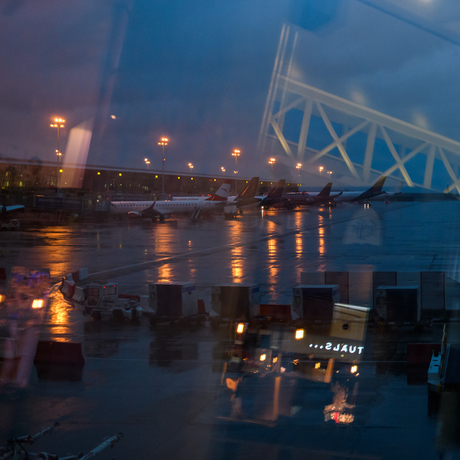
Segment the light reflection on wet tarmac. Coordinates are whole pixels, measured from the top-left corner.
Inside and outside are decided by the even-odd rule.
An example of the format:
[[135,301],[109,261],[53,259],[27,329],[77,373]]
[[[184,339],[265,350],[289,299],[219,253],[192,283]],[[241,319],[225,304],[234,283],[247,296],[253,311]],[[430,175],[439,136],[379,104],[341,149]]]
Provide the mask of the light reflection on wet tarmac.
[[[306,382],[295,388],[292,417],[280,418],[274,427],[223,420],[223,409],[230,410],[230,398],[220,385],[221,373],[230,336],[229,330],[223,327],[217,332],[207,327],[149,327],[148,323],[97,323],[83,317],[80,311],[56,296],[52,301],[42,333],[43,339],[81,342],[86,360],[82,382],[62,383],[41,381],[33,374],[30,386],[12,401],[0,397],[0,406],[9,416],[0,423],[0,433],[35,431],[55,420],[69,423],[62,437],[56,435],[37,446],[37,450],[46,445],[59,452],[84,450],[112,432],[124,431],[125,437],[108,456],[120,458],[292,458],[435,458],[435,425],[426,416],[426,388],[422,386],[408,387],[403,364],[406,342],[411,341],[439,341],[440,328],[427,331],[422,335],[395,333],[391,336],[370,334],[362,367],[355,422],[343,432],[323,422],[323,408],[333,400],[329,386]],[[191,280],[203,285],[256,282],[261,284],[263,303],[290,303],[293,285],[299,283],[300,271],[335,270],[366,266],[381,270],[443,270],[457,277],[459,243],[456,236],[460,227],[456,203],[393,204],[386,206],[382,203],[370,208],[378,217],[369,218],[354,206],[291,213],[280,211],[245,215],[232,222],[219,217],[194,224],[179,218],[176,225],[114,225],[62,227],[8,235],[0,241],[5,266],[24,265],[50,268],[55,278],[85,266],[92,273],[116,267],[146,263],[124,273],[99,275],[118,283],[123,292],[147,295],[148,282]],[[274,383],[268,378],[249,381],[242,394],[262,405],[272,396]],[[259,413],[255,405],[243,407],[250,414]],[[147,265],[163,257],[168,259],[157,265]],[[413,446],[410,451],[400,447],[409,443]],[[282,395],[292,391],[282,386]]]

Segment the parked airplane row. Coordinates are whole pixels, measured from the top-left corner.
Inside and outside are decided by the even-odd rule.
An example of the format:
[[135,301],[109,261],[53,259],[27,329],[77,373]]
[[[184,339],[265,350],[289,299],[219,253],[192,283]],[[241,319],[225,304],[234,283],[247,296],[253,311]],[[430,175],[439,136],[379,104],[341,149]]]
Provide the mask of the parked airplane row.
[[261,207],[265,209],[280,207],[290,209],[300,206],[317,205],[335,205],[335,202],[360,202],[367,201],[380,195],[387,193],[382,190],[386,177],[382,175],[372,187],[365,191],[348,191],[331,194],[332,183],[330,182],[319,192],[292,192],[284,194],[285,180],[280,180],[270,191],[266,196],[256,195],[258,187],[259,178],[255,177],[251,179],[245,189],[237,196],[229,196],[230,186],[230,180],[226,180],[212,197],[175,197],[171,200],[165,201],[120,201],[111,203],[111,212],[121,214],[127,214],[131,217],[157,217],[161,220],[170,215],[184,213],[197,215],[201,212],[212,212],[218,210],[222,210],[225,205],[235,205],[239,208]]

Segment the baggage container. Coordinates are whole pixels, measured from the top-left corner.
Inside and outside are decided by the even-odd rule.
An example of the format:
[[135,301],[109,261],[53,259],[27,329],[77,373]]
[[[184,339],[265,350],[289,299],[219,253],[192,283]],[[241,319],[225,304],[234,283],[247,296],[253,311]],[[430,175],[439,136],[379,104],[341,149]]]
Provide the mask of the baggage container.
[[421,306],[423,311],[431,311],[438,314],[443,313],[446,307],[446,286],[445,271],[421,271]]
[[301,272],[300,277],[300,284],[303,285],[322,285],[326,284],[325,279],[325,272],[316,271],[314,272]]
[[220,318],[233,320],[240,319],[248,320],[254,317],[260,316],[260,290],[258,284],[228,284],[230,285],[212,286],[212,298],[211,305],[213,310]]
[[339,294],[340,296],[339,301],[345,304],[349,304],[349,273],[346,271],[325,271],[325,285],[339,285]]
[[376,291],[379,286],[397,286],[397,271],[374,271],[373,274],[373,308],[375,308],[376,302]]
[[368,271],[349,271],[349,303],[354,305],[358,305],[367,307],[372,308],[373,304],[373,271],[372,270]]
[[340,294],[339,285],[301,285],[294,287],[293,292],[294,299],[293,302],[293,309],[296,314],[306,322],[318,322],[330,325],[333,317],[334,304],[339,302]]
[[397,272],[397,285],[400,286],[420,286],[421,284],[421,272],[408,272],[402,271],[404,272]]
[[149,284],[149,304],[157,318],[164,318],[170,320],[176,320],[192,316],[198,314],[198,294],[195,283],[187,282],[178,282],[176,283],[153,283]]
[[406,323],[415,324],[419,322],[421,318],[420,291],[418,286],[379,286],[376,290],[376,295],[375,299],[376,303],[374,307],[374,319],[382,320],[388,323]]

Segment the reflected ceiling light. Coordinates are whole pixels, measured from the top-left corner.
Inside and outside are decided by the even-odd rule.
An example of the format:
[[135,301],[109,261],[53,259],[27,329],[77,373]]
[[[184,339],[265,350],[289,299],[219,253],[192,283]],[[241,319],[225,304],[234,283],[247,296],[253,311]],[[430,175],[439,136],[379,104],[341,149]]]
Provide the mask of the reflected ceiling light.
[[361,105],[367,105],[367,99],[361,91],[355,90],[351,92],[351,100]]
[[32,303],[32,308],[35,309],[40,309],[42,308],[44,303],[43,299],[34,299]]
[[415,113],[413,117],[414,123],[416,125],[422,128],[427,129],[428,129],[429,125],[428,121],[424,114],[420,113]]
[[299,340],[303,338],[304,338],[304,329],[297,329],[295,333],[295,339]]

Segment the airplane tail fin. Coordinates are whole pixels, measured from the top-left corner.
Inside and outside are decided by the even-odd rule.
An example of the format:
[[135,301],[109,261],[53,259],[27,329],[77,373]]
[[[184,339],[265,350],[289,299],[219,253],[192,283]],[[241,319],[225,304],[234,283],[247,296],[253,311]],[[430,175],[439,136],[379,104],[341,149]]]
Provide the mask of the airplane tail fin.
[[387,177],[388,176],[381,176],[369,190],[369,191],[376,192],[380,192],[382,189],[384,184]]
[[330,182],[319,192],[318,196],[321,197],[329,197],[330,195],[331,190],[332,186],[332,182]]
[[210,199],[209,201],[219,201],[223,202],[228,200],[228,196],[229,194],[231,181],[226,179],[216,192]]
[[236,199],[247,198],[253,198],[255,195],[257,191],[258,181],[259,181],[259,177],[253,177],[245,188],[236,198]]
[[281,198],[284,190],[285,183],[285,179],[281,180],[272,188],[267,196],[267,198]]
[[398,194],[402,193],[401,192],[402,186],[404,185],[404,181],[400,181],[397,186],[393,189],[393,193]]

